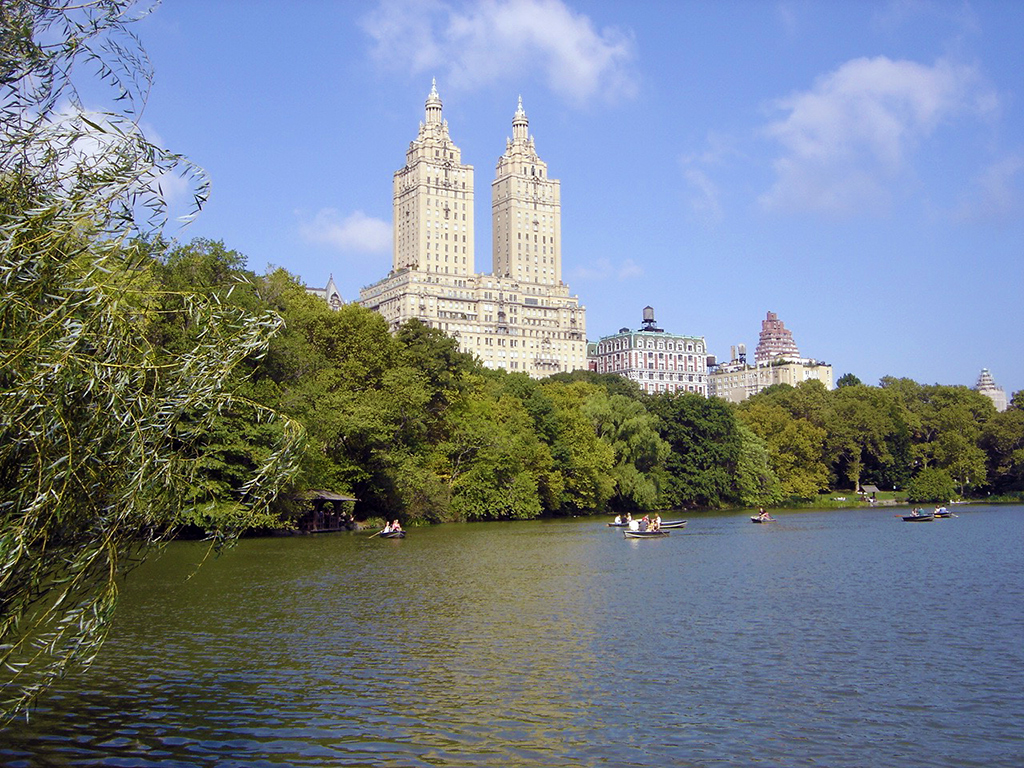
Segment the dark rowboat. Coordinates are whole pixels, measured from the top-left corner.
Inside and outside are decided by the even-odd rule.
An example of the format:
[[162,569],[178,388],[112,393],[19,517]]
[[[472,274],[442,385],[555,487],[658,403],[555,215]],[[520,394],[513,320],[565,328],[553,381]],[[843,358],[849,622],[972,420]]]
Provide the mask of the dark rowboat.
[[758,516],[754,516],[750,518],[752,523],[772,523],[777,521],[776,519],[771,517],[762,519]]
[[404,530],[400,530],[398,531],[382,532],[378,535],[382,538],[405,538],[406,534]]
[[910,515],[902,517],[903,521],[910,522],[924,522],[933,521],[936,517],[932,514],[928,514],[926,515]]
[[606,523],[608,527],[624,528],[628,527],[629,523],[625,522],[615,523],[617,522]]
[[639,531],[625,530],[623,533],[625,538],[647,538],[664,537],[669,535],[669,531],[662,530],[652,531]]
[[663,521],[660,525],[661,529],[671,528],[675,529],[682,528],[687,524],[687,520],[676,520],[674,521]]

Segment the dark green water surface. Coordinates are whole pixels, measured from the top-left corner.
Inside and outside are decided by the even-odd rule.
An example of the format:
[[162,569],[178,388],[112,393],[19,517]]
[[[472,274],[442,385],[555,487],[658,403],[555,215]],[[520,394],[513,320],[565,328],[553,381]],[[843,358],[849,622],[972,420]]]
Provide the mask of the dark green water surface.
[[66,680],[23,721],[0,731],[0,764],[14,766],[1015,766],[1024,765],[1024,519],[1022,506],[960,506],[955,519],[907,524],[892,509],[783,513],[773,525],[751,525],[748,515],[693,516],[687,528],[660,540],[627,540],[602,519],[457,525],[412,530],[404,541],[355,534],[250,540],[194,569],[207,550],[201,544],[175,543],[128,578],[112,635],[91,670]]

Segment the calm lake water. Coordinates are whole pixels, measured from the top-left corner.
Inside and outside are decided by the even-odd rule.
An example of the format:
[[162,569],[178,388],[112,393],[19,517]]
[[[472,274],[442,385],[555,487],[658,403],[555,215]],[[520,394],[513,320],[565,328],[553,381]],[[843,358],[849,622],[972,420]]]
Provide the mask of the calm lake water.
[[892,509],[781,513],[774,525],[751,525],[748,515],[691,516],[686,529],[659,540],[626,540],[603,519],[454,525],[412,530],[406,540],[382,540],[363,533],[251,540],[196,570],[204,546],[177,542],[128,578],[113,633],[92,669],[67,680],[23,722],[0,731],[0,763],[6,766],[858,766],[1022,766],[1024,754],[1024,506],[960,506],[955,519],[908,525]]

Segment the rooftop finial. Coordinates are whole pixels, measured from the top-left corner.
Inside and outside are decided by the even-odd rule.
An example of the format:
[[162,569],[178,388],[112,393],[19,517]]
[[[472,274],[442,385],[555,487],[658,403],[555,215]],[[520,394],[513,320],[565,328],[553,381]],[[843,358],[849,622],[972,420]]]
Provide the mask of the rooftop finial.
[[442,121],[441,115],[442,103],[436,87],[436,78],[432,78],[432,83],[431,90],[426,100],[426,120],[427,124],[440,124]]
[[528,120],[523,107],[521,94],[518,100],[517,109],[513,118],[513,139],[518,140],[526,140],[528,137]]

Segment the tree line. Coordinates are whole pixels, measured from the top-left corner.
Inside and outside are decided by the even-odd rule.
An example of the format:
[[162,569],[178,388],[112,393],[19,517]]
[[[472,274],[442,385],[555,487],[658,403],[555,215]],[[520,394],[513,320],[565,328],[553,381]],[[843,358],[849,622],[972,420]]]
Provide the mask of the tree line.
[[[412,321],[392,335],[380,316],[351,304],[335,312],[282,269],[259,277],[246,268],[244,256],[216,241],[168,242],[161,237],[168,215],[163,180],[172,175],[189,183],[193,199],[187,218],[199,212],[209,192],[208,179],[191,161],[149,141],[139,126],[153,72],[130,24],[154,5],[150,0],[85,0],[76,3],[5,0],[0,6],[0,528],[0,722],[12,717],[69,670],[89,662],[102,644],[117,602],[119,579],[183,525],[207,532],[220,544],[246,528],[284,526],[298,514],[300,491],[312,488],[349,492],[361,516],[400,516],[406,523],[516,518],[658,508],[770,506],[813,497],[824,489],[869,483],[904,488],[915,498],[947,498],[954,493],[1021,494],[1024,489],[1024,400],[998,415],[987,399],[963,387],[924,386],[905,379],[885,379],[875,388],[844,376],[835,392],[813,383],[767,390],[737,407],[691,394],[646,396],[624,378],[577,372],[540,380],[484,368],[441,332]],[[81,77],[93,105],[108,93],[108,107],[86,109],[77,89]]]
[[[154,278],[169,297],[187,290],[204,292],[222,306],[235,305],[251,313],[275,312],[284,321],[262,356],[248,358],[234,373],[233,391],[300,424],[307,438],[290,489],[326,489],[355,495],[357,517],[400,517],[407,523],[528,518],[625,510],[777,506],[814,500],[819,493],[868,485],[906,492],[912,501],[947,500],[955,496],[1020,493],[1024,488],[1024,413],[1019,396],[1005,413],[997,413],[990,399],[966,387],[922,384],[891,376],[870,387],[847,375],[832,392],[816,381],[771,387],[738,405],[686,392],[649,395],[624,377],[579,371],[535,381],[524,374],[486,369],[442,332],[413,319],[391,334],[383,317],[352,303],[334,311],[281,268],[261,277],[246,270],[244,256],[215,241],[197,240],[187,244],[154,243],[151,260]],[[235,509],[240,480],[258,464],[278,423],[256,424],[229,409],[219,414],[196,457],[202,468],[192,523],[216,528],[217,517]],[[153,344],[172,356],[192,347],[203,331],[164,311],[150,330]],[[286,520],[295,515],[295,492],[279,495],[275,512]]]

